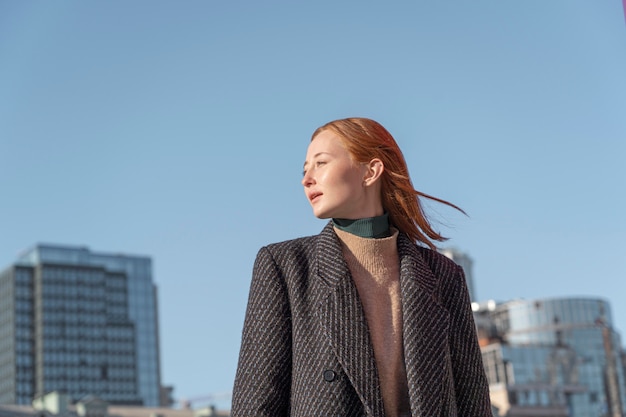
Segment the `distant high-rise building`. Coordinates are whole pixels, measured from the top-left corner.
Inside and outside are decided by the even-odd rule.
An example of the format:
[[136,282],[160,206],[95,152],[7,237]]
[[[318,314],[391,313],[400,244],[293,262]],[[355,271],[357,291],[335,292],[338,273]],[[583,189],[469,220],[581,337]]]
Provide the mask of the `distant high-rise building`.
[[151,261],[150,257],[95,253],[86,248],[54,245],[37,245],[0,273],[0,404],[30,404],[34,397],[53,391],[65,392],[74,402],[87,395],[93,395],[113,404],[141,404],[147,406],[159,406],[160,368],[156,287],[152,280]]
[[493,302],[474,304],[477,327],[486,372],[490,386],[492,403],[500,409],[501,415],[512,416],[529,416],[529,409],[537,415],[580,417],[594,416],[621,417],[625,410],[626,388],[619,335],[613,329],[608,301],[592,298],[559,298],[561,299],[516,300],[498,304]]
[[470,296],[471,301],[475,301],[476,298],[473,275],[473,261],[468,254],[457,249],[453,248],[443,248],[438,251],[456,263],[461,266],[464,272],[468,289]]

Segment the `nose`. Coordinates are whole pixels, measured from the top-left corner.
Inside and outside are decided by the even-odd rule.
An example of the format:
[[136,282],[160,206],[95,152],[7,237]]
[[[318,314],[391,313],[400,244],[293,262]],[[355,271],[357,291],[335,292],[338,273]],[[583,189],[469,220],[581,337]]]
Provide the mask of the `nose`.
[[308,172],[304,174],[301,182],[304,187],[307,187],[313,184],[314,184],[314,180],[312,176],[309,172]]

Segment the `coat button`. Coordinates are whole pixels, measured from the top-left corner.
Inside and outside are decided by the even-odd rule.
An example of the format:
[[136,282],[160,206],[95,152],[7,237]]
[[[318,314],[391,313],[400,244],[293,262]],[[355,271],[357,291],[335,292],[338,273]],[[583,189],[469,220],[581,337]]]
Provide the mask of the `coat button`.
[[331,382],[335,380],[336,378],[336,374],[334,371],[330,370],[325,370],[323,374],[324,380],[328,382]]

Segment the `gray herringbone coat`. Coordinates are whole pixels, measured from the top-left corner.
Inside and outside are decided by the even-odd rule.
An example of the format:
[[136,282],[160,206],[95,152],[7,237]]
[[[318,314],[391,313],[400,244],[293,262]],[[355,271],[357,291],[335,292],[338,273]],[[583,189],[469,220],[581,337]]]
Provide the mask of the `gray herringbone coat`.
[[[341,244],[330,222],[319,235],[270,245],[261,249],[255,262],[233,395],[232,416],[294,416],[359,416],[384,417],[384,412],[376,365],[365,316],[347,266],[343,259]],[[398,251],[401,264],[400,275],[403,310],[403,338],[412,417],[486,417],[491,415],[488,387],[477,342],[469,298],[462,269],[447,258],[434,251],[418,246],[401,233],[398,237]]]

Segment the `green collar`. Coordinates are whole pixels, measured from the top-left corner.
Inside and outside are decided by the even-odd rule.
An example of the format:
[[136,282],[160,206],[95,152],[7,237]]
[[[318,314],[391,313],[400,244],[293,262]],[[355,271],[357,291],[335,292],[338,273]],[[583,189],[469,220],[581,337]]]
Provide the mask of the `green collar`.
[[339,229],[360,237],[369,238],[382,238],[391,236],[388,214],[386,213],[382,215],[374,217],[358,219],[341,219],[333,218],[332,220],[334,225]]

